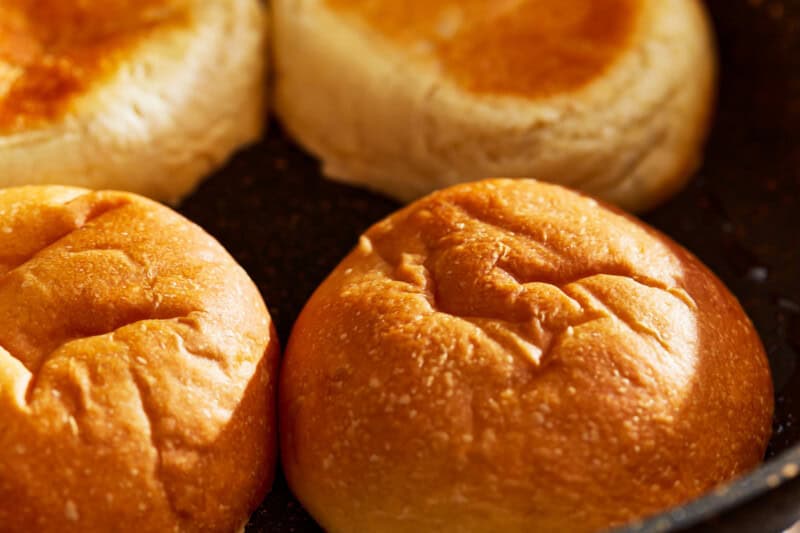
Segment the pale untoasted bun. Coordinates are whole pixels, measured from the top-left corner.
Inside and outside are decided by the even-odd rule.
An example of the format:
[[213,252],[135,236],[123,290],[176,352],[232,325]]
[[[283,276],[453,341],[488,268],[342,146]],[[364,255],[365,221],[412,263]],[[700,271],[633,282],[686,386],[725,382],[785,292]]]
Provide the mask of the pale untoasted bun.
[[699,162],[711,108],[716,65],[707,17],[699,0],[506,0],[498,1],[418,0],[402,2],[391,0],[274,0],[274,18],[276,73],[276,110],[285,126],[302,144],[322,160],[325,173],[335,179],[367,187],[406,201],[441,187],[495,175],[533,177],[582,189],[628,209],[643,210],[656,204],[683,186]]
[[265,16],[260,0],[4,0],[0,6],[0,186],[58,183],[88,187],[128,190],[173,203],[192,190],[204,176],[227,159],[235,149],[258,138],[264,120]]
[[205,232],[167,208],[135,195],[58,187],[26,187],[0,191],[0,523],[0,530],[61,532],[138,531],[232,531],[243,524],[271,486],[276,451],[274,391],[278,346],[269,315],[256,287],[223,248]]
[[427,197],[373,226],[307,303],[289,340],[281,376],[280,410],[283,465],[292,490],[323,527],[330,532],[458,531],[463,532],[594,531],[681,504],[756,466],[762,459],[770,432],[773,403],[769,366],[757,334],[734,297],[698,260],[663,235],[590,199],[561,188],[528,180],[493,180],[454,187]]

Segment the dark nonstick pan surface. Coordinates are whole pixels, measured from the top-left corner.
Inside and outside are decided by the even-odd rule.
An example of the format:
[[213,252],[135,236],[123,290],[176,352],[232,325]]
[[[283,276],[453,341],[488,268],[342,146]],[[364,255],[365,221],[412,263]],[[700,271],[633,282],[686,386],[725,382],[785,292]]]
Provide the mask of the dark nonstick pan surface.
[[[721,87],[718,110],[704,165],[686,191],[643,218],[698,255],[739,298],[761,334],[771,362],[776,389],[774,432],[765,466],[748,477],[697,502],[633,527],[630,531],[779,531],[800,519],[800,309],[800,0],[707,0],[717,28],[721,66]],[[396,203],[369,193],[322,180],[316,162],[298,149],[273,122],[263,142],[238,155],[182,205],[182,212],[218,238],[257,282],[274,318],[281,340],[285,343],[295,319],[310,294],[355,243],[360,232],[398,207]],[[280,474],[272,491],[251,520],[247,531],[303,533],[321,531],[290,494]]]

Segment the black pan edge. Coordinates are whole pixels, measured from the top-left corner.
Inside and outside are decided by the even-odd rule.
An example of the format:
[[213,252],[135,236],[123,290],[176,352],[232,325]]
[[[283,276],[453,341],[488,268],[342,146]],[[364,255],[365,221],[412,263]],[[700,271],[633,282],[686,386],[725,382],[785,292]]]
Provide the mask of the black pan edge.
[[698,532],[703,531],[726,532],[750,532],[781,531],[787,529],[800,519],[800,444],[762,466],[750,474],[730,484],[722,486],[706,496],[680,507],[638,523],[614,530],[614,533],[662,533],[668,531]]

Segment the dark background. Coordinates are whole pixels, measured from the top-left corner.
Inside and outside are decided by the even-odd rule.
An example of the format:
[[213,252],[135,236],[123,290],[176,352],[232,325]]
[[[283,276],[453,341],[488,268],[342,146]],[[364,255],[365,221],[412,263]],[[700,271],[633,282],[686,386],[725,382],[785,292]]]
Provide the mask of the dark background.
[[[721,67],[719,105],[704,165],[690,185],[673,200],[642,218],[694,252],[724,281],[739,298],[761,334],[770,359],[776,387],[776,417],[768,458],[800,442],[800,375],[797,368],[800,351],[800,77],[800,1],[734,0],[707,0],[717,29]],[[293,322],[312,291],[355,243],[360,232],[398,207],[396,203],[369,193],[321,180],[317,164],[287,139],[274,121],[263,141],[238,155],[183,204],[182,212],[219,239],[257,283],[267,303],[283,343],[288,338]],[[247,531],[296,532],[320,531],[291,495],[280,473],[273,490],[253,517]]]

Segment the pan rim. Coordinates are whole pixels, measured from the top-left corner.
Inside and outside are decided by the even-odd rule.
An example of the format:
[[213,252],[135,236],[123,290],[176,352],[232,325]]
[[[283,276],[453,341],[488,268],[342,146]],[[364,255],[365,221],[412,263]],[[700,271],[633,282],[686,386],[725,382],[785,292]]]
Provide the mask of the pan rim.
[[[753,503],[760,498],[776,493],[779,489],[791,486],[800,498],[800,443],[764,463],[754,471],[719,487],[699,498],[651,517],[631,523],[613,530],[614,533],[651,533],[682,530],[698,526],[732,511],[741,511],[748,503]],[[800,519],[800,502],[793,516],[785,516],[787,528]]]

